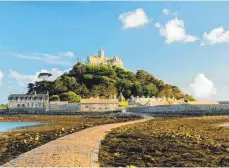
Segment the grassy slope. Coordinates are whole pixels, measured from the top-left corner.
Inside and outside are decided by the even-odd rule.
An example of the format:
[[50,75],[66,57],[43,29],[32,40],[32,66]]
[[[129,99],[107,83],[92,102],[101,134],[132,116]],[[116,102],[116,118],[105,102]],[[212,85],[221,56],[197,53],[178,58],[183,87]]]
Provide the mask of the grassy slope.
[[189,166],[229,166],[229,129],[227,128],[218,126],[219,123],[229,122],[229,116],[219,117],[204,117],[194,118],[172,119],[156,119],[143,123],[117,128],[107,135],[100,148],[99,159],[101,166],[139,166],[143,167],[158,166],[178,166],[182,167]]
[[8,108],[7,107],[7,105],[0,105],[0,110]]
[[77,131],[93,126],[111,123],[122,122],[137,119],[140,117],[91,117],[69,116],[71,115],[66,116],[60,115],[56,116],[52,115],[51,116],[33,115],[18,115],[16,116],[1,116],[3,117],[0,122],[5,121],[35,121],[47,123],[55,123],[55,125],[50,125],[33,127],[24,129],[21,129],[16,132],[10,132],[4,133],[4,135],[0,137],[0,165],[1,165],[21,154],[41,145],[58,138]]

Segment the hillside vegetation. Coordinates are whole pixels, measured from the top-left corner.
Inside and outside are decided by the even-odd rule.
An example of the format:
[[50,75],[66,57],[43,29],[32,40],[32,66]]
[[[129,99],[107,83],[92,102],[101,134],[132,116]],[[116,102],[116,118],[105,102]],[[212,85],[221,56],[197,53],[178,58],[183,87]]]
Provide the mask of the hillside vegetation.
[[8,108],[6,107],[8,106],[4,104],[0,104],[0,110]]
[[70,102],[78,102],[82,98],[96,97],[107,98],[113,95],[118,95],[122,92],[123,95],[127,100],[131,95],[136,96],[141,96],[150,97],[154,96],[159,97],[174,97],[177,99],[184,99],[188,101],[193,101],[194,99],[192,96],[185,94],[176,86],[169,85],[164,83],[163,81],[156,78],[154,76],[143,70],[139,70],[135,73],[115,66],[105,65],[88,65],[77,63],[69,72],[64,74],[58,78],[54,81],[43,80],[28,84],[28,93],[32,93],[36,90],[36,93],[44,93],[48,91],[51,96],[50,99],[53,100],[67,100]]

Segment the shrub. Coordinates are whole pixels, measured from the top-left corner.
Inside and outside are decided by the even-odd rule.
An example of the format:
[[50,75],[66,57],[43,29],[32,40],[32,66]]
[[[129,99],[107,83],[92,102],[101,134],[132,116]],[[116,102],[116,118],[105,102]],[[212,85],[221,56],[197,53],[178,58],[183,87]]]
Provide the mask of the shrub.
[[68,101],[70,103],[75,103],[80,102],[81,97],[75,93],[71,91],[68,92],[64,93],[63,93],[59,95],[61,101]]
[[50,100],[51,101],[60,101],[60,99],[58,95],[53,95],[49,98]]

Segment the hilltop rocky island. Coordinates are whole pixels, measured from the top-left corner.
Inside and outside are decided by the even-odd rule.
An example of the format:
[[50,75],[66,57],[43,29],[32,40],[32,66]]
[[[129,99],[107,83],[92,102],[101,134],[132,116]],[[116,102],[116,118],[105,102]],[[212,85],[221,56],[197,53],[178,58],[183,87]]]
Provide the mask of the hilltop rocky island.
[[178,100],[183,99],[186,101],[191,101],[195,100],[192,96],[184,93],[176,86],[164,83],[163,81],[158,79],[151,74],[143,70],[139,70],[135,73],[115,65],[98,65],[77,63],[72,69],[59,77],[54,81],[43,80],[28,84],[28,94],[36,92],[37,93],[46,93],[48,90],[50,95],[50,100],[57,100],[73,102],[79,102],[81,98],[88,98],[93,97],[108,98],[115,95],[122,93],[125,99],[129,99],[131,95],[135,96],[139,96],[152,97],[152,96],[159,97],[174,98]]

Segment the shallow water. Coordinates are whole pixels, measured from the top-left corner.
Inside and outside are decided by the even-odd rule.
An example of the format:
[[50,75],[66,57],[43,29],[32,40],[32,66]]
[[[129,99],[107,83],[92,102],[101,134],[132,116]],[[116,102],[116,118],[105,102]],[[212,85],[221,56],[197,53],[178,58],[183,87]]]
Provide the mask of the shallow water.
[[20,127],[31,126],[41,125],[43,123],[37,122],[0,122],[0,132],[5,132],[10,130],[13,129]]
[[221,124],[220,126],[224,126],[229,127],[229,123],[223,123],[225,124]]

